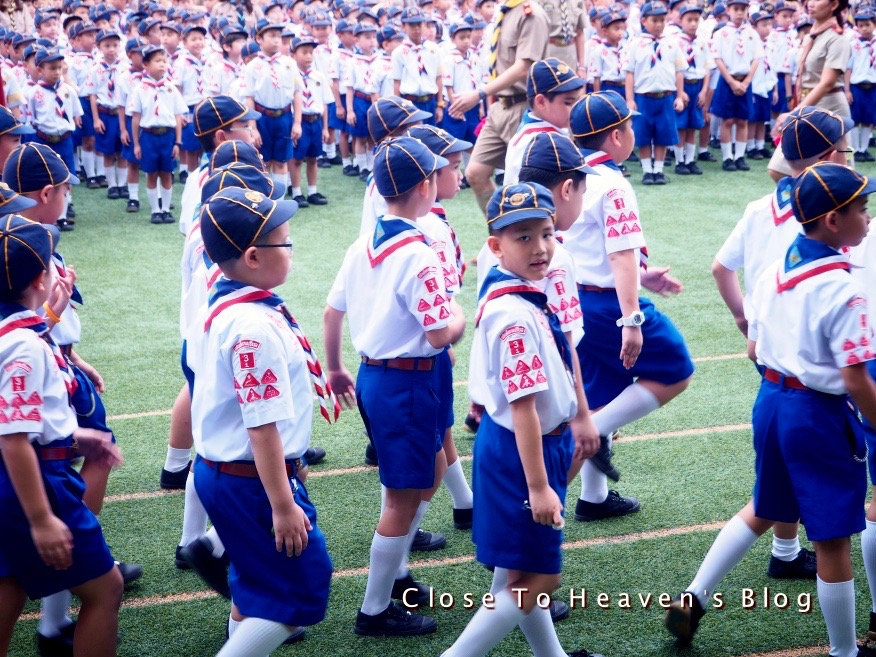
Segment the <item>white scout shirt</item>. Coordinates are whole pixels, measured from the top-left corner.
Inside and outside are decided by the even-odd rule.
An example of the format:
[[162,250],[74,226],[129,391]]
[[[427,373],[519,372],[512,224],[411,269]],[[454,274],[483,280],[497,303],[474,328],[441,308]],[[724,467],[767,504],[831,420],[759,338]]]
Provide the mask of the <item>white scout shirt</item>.
[[569,133],[546,121],[541,120],[531,114],[531,110],[526,110],[517,133],[513,136],[508,145],[505,160],[505,185],[519,183],[519,174],[526,150],[537,134],[545,132],[553,132],[565,134]]
[[407,39],[392,54],[392,78],[400,82],[400,94],[405,95],[412,95],[419,96],[436,94],[438,90],[436,79],[441,73],[441,59],[440,54],[436,46],[430,42],[415,45]]
[[76,129],[74,119],[83,115],[82,106],[74,88],[62,81],[55,88],[39,84],[33,87],[28,103],[28,110],[32,118],[32,125],[34,129],[49,135],[59,135]]
[[132,89],[129,99],[129,106],[132,114],[140,112],[140,124],[141,128],[176,127],[176,116],[186,114],[188,109],[178,89],[167,75],[158,81],[144,75],[139,84]]
[[731,23],[717,31],[712,38],[712,55],[715,60],[719,59],[723,61],[730,75],[747,75],[754,60],[764,58],[764,51],[761,39],[757,32],[745,21],[738,29]]
[[296,92],[300,92],[303,86],[297,65],[293,60],[278,53],[270,57],[261,52],[247,64],[244,69],[244,82],[248,96],[253,98],[255,103],[271,109],[282,109],[292,104]]
[[667,37],[656,39],[647,32],[629,40],[623,52],[623,70],[628,73],[633,73],[635,93],[641,94],[671,91],[676,90],[676,73],[687,69],[688,65],[676,39]]

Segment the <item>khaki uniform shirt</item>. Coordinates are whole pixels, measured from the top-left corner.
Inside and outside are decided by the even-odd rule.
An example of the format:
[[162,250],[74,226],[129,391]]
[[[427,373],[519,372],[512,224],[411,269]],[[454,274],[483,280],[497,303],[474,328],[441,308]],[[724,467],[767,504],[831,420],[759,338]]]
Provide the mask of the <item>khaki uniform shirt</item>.
[[[846,36],[832,29],[828,29],[817,36],[804,64],[802,74],[802,88],[807,89],[813,89],[819,82],[824,68],[832,68],[844,73],[848,66],[851,55],[851,44]],[[844,80],[843,75],[839,75],[834,86],[843,88]]]
[[[529,0],[508,11],[502,22],[497,55],[497,74],[501,74],[518,60],[525,59],[535,62],[546,58],[549,34],[549,21],[546,13],[540,4],[533,0]],[[499,97],[526,93],[526,78],[524,77],[521,81],[499,93]]]
[[577,33],[585,31],[584,9],[582,0],[541,0],[541,4],[547,14],[550,26],[549,37],[551,41],[563,39],[561,3],[566,2],[568,6],[568,19],[569,41],[563,46],[553,42],[549,43],[548,50],[548,57],[556,57],[574,69],[578,65],[574,39]]

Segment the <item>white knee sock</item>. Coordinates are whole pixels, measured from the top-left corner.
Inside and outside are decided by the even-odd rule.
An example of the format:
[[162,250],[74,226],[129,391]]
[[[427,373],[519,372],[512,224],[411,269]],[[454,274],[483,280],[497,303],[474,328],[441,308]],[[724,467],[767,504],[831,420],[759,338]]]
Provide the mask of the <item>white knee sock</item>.
[[738,516],[734,516],[721,531],[712,545],[693,580],[687,590],[695,594],[704,608],[711,594],[715,588],[739,562],[756,542],[758,535]]
[[216,657],[265,657],[279,647],[291,633],[285,625],[264,619],[250,617],[241,621],[234,634],[224,645]]
[[354,163],[360,170],[364,170],[366,167],[366,157],[364,153],[356,154],[354,158]]
[[187,478],[185,492],[182,533],[179,545],[185,546],[199,538],[205,534],[208,516],[206,511],[197,494],[194,483],[194,474],[190,471]]
[[692,163],[695,159],[696,155],[696,145],[693,143],[686,143],[683,148],[684,156],[683,162],[688,164]]
[[461,461],[458,459],[453,464],[449,465],[443,480],[444,483],[450,493],[453,500],[453,506],[457,509],[470,509],[473,505],[473,493],[466,479],[465,474],[461,465]]
[[169,212],[171,203],[172,195],[172,187],[164,188],[162,185],[160,194],[161,202],[161,210],[164,212]]
[[366,162],[366,167],[369,171],[373,170],[374,162],[374,157],[373,150],[369,149],[365,154]]
[[376,615],[384,611],[388,606],[391,600],[391,591],[399,569],[407,551],[408,545],[408,536],[390,537],[384,537],[375,532],[372,542],[370,554],[370,567],[363,604],[361,608],[362,612],[368,615]]
[[859,140],[859,149],[861,152],[866,151],[869,147],[870,140],[872,135],[872,127],[863,127],[860,129]]
[[421,501],[416,512],[409,531],[407,538],[406,550],[397,572],[396,578],[399,579],[405,577],[409,574],[408,563],[411,548],[420,524],[430,504],[428,501]]
[[641,161],[643,173],[654,173],[654,160],[651,158],[642,158]]
[[664,168],[665,161],[662,159],[656,160],[655,158],[653,165],[654,169],[654,173],[662,173]]
[[191,449],[180,449],[168,447],[164,469],[170,472],[179,472],[188,466],[191,458]]
[[634,383],[625,389],[609,403],[591,415],[600,435],[607,436],[625,425],[644,417],[658,408],[660,404],[656,396],[642,384]]
[[386,505],[386,500],[387,490],[385,486],[381,485],[381,517],[385,511]]
[[455,642],[448,650],[444,652],[442,657],[483,657],[505,637],[526,616],[517,605],[516,595],[512,595],[509,591],[504,590],[496,595],[494,607],[490,609],[483,607],[479,609]]
[[519,622],[519,626],[532,650],[534,657],[567,657],[567,653],[563,649],[560,643],[553,624],[549,608],[544,609],[537,606]]
[[333,159],[336,155],[337,151],[336,149],[336,145],[333,141],[332,143],[324,145],[324,156],[328,159]]
[[150,205],[150,211],[154,214],[162,211],[159,204],[159,196],[158,187],[150,188],[147,186],[146,192],[148,201]]
[[861,543],[862,555],[872,600],[872,611],[876,614],[876,522],[867,520],[865,529],[861,537]]
[[184,173],[188,173],[188,165],[184,163],[180,162],[179,167],[179,172],[180,174]]
[[735,144],[735,159],[744,158],[746,154],[746,142],[736,141]]
[[117,186],[121,188],[122,186],[127,184],[127,166],[120,166],[120,165],[116,167],[117,174],[116,175],[117,183],[116,181]]
[[83,149],[81,157],[83,167],[88,178],[92,178],[96,176],[95,169],[95,154],[93,151],[89,152]]
[[129,200],[135,200],[139,201],[139,183],[127,183],[127,186],[129,194]]
[[111,164],[111,166],[105,169],[105,174],[107,179],[108,187],[113,188],[117,187],[117,171],[115,166]]
[[819,601],[828,631],[830,647],[829,656],[834,657],[856,657],[858,653],[855,625],[855,603],[854,580],[835,583],[827,583],[817,577],[817,592]]
[[722,155],[722,160],[734,159],[733,156],[733,146],[732,142],[721,142],[720,146]]
[[854,126],[848,133],[849,144],[851,149],[857,152],[864,149],[859,148],[860,140],[859,142],[860,130],[861,130],[859,126]]
[[69,591],[65,590],[45,597],[41,600],[41,615],[38,626],[38,632],[42,635],[49,638],[58,636],[63,628],[73,622],[68,615],[72,595]]
[[215,527],[212,527],[206,532],[205,537],[209,540],[212,545],[212,555],[216,558],[222,558],[225,552],[224,544],[221,540]]
[[794,560],[800,552],[800,548],[799,536],[789,539],[782,539],[774,535],[772,543],[772,556],[783,561],[789,562]]
[[288,178],[288,174],[284,173],[272,173],[271,176],[274,182],[275,186],[281,189],[285,190],[289,184]]
[[581,471],[581,493],[580,498],[586,502],[595,503],[603,503],[607,498],[609,493],[607,476],[588,460],[584,462]]
[[228,633],[230,639],[234,634],[240,625],[244,621],[235,621],[229,614],[228,625]]
[[95,175],[99,177],[100,176],[105,176],[106,170],[103,158],[99,155],[95,153]]
[[490,592],[495,596],[507,587],[508,581],[508,570],[504,568],[494,567],[493,578],[491,585]]

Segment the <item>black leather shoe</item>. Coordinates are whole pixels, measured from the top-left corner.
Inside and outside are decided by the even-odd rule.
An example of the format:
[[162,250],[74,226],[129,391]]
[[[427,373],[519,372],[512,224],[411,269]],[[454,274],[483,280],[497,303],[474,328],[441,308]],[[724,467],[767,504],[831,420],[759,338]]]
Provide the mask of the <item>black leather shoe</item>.
[[418,528],[410,551],[428,552],[443,549],[446,545],[446,540],[445,536],[439,533],[429,532]]
[[620,475],[619,471],[613,465],[611,461],[613,456],[613,451],[609,446],[608,438],[604,436],[600,436],[600,449],[590,459],[591,463],[600,471],[606,475],[610,479],[615,482],[619,481]]
[[128,199],[126,206],[126,213],[134,213],[139,212],[140,208],[140,204],[138,200],[134,199]]
[[395,580],[393,586],[391,594],[391,598],[400,601],[400,606],[405,609],[413,610],[430,605],[431,588],[415,580],[409,572],[406,577]]
[[607,499],[600,503],[592,503],[579,499],[576,505],[575,520],[585,522],[594,521],[624,516],[640,511],[640,502],[634,497],[621,497],[617,491],[610,490]]
[[164,218],[162,212],[155,212],[151,214],[150,223],[155,224],[160,224],[164,223]]
[[322,157],[317,160],[317,164],[318,168],[331,168],[331,164],[326,158]]
[[453,508],[453,517],[454,527],[459,530],[468,530],[472,528],[473,518],[473,508],[463,509]]
[[190,470],[192,462],[189,460],[188,466],[177,472],[171,472],[163,468],[160,477],[160,488],[166,490],[184,490]]
[[143,573],[142,567],[136,564],[118,562],[117,560],[116,564],[123,577],[124,586],[126,586],[142,577]]
[[326,456],[326,450],[318,447],[309,447],[305,453],[303,459],[308,465],[315,465],[323,461]]
[[412,614],[412,613],[391,602],[385,611],[373,616],[358,612],[354,630],[357,635],[364,636],[414,636],[434,633],[437,629],[437,622],[431,617]]
[[668,183],[668,179],[662,171],[653,174],[653,185],[664,185]]
[[112,200],[116,200],[121,198],[119,188],[113,187],[108,189],[107,194],[107,198]]
[[656,174],[650,173],[645,173],[643,176],[642,180],[642,184],[645,185],[653,185],[655,184],[654,179],[654,175]]
[[723,161],[722,166],[723,171],[732,172],[738,171],[737,170],[736,162],[732,159],[728,158]]
[[359,168],[355,165],[348,165],[343,168],[343,175],[350,177],[358,177],[359,173]]
[[687,166],[689,173],[693,175],[703,175],[703,171],[699,168],[695,162],[689,162]]
[[37,653],[43,657],[73,657],[73,639],[76,627],[76,620],[62,628],[59,635],[52,637],[47,637],[37,632],[36,636],[37,644]]
[[310,206],[307,200],[303,195],[299,194],[299,195],[293,197],[292,201],[293,200],[298,204],[299,208],[306,208]]
[[568,604],[560,600],[552,599],[549,608],[552,622],[555,624],[567,618],[570,614],[570,608]]
[[206,537],[202,537],[183,547],[180,551],[181,556],[185,559],[191,568],[214,590],[225,598],[230,599],[230,588],[228,584],[228,566],[227,557],[218,558],[212,555],[212,544]]
[[676,165],[674,170],[676,174],[684,176],[691,175],[691,172],[687,164],[680,163]]
[[743,157],[735,159],[735,166],[738,171],[750,171],[750,166],[748,165]]
[[705,151],[698,154],[697,160],[707,162],[718,162],[717,158],[709,151]]
[[817,571],[817,562],[815,553],[802,547],[797,556],[791,561],[784,561],[772,556],[771,557],[767,573],[768,577],[779,579],[801,579],[816,580]]
[[191,566],[189,564],[182,555],[181,552],[184,546],[178,545],[175,551],[175,567],[180,570],[190,570]]
[[326,197],[319,192],[312,194],[308,195],[307,202],[311,205],[327,205],[328,201]]
[[[683,594],[676,596],[668,608],[665,620],[665,624],[670,633],[677,638],[678,644],[682,646],[689,645],[698,628],[701,618],[706,614],[694,593],[686,592]],[[686,606],[684,602],[691,602],[690,606]],[[685,601],[681,600],[684,595]]]

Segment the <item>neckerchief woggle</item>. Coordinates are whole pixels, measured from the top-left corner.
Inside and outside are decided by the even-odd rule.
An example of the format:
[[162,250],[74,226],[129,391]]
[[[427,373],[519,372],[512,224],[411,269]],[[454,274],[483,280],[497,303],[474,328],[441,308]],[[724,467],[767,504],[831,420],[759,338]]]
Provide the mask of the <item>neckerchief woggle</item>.
[[19,304],[5,303],[0,302],[0,337],[5,335],[17,329],[29,329],[35,331],[40,338],[46,342],[59,369],[70,399],[77,388],[77,382],[70,368],[59,347],[52,339],[49,332],[49,328],[44,319],[33,311]]
[[495,264],[486,275],[479,292],[478,301],[478,307],[475,319],[475,326],[477,327],[487,304],[492,300],[508,294],[514,294],[534,305],[545,314],[553,337],[560,355],[569,372],[574,375],[574,371],[572,351],[561,326],[559,319],[550,309],[547,303],[547,297],[544,293],[529,282],[504,272]]
[[282,298],[272,292],[220,277],[213,287],[209,300],[210,313],[204,325],[204,331],[209,330],[211,323],[219,313],[231,306],[240,303],[262,303],[274,308],[282,314],[305,353],[312,384],[319,402],[321,415],[331,424],[337,420],[341,411],[339,403],[326,378],[319,362],[307,338],[295,319],[288,311]]
[[795,240],[787,251],[782,264],[777,273],[777,292],[781,293],[790,290],[803,281],[818,275],[834,270],[840,270],[851,271],[851,266],[848,257],[820,241],[811,239],[801,234]]
[[390,255],[407,244],[418,242],[427,243],[426,236],[414,225],[403,219],[386,219],[382,216],[377,219],[374,232],[366,247],[368,257],[372,270]]

